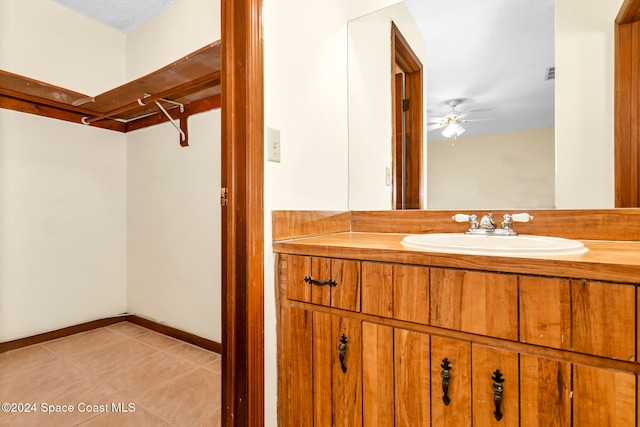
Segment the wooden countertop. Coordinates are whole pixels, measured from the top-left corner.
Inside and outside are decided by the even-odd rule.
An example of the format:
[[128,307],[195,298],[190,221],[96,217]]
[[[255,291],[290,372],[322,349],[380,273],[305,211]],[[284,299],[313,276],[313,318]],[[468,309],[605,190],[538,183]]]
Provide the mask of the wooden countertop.
[[407,235],[393,233],[343,232],[314,237],[277,241],[273,242],[273,251],[279,253],[292,254],[410,264],[449,268],[457,268],[523,274],[640,284],[640,241],[625,241],[581,240],[589,250],[585,254],[554,256],[494,256],[449,254],[408,249],[400,244],[401,240]]

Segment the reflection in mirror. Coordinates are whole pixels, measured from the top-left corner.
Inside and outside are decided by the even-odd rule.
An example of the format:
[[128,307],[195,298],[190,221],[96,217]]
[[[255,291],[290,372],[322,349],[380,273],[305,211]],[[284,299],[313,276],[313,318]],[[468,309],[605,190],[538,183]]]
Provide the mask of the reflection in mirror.
[[422,205],[422,198],[423,188],[422,184],[423,154],[423,65],[396,25],[392,23],[392,33],[391,40],[393,61],[392,66],[392,156],[393,160],[392,171],[393,203],[394,209],[420,209]]
[[[348,22],[348,70],[349,134],[349,209],[390,209],[393,201],[392,144],[393,137],[392,120],[392,78],[393,62],[391,50],[392,23],[396,26],[413,51],[420,63],[424,65],[426,48],[424,38],[405,3],[401,2]],[[426,99],[424,92],[426,86],[422,83],[422,99]],[[419,161],[424,165],[424,158]],[[420,187],[424,188],[424,180]]]
[[[385,188],[381,185],[383,170],[392,166],[391,139],[388,129],[392,121],[390,103],[387,99],[391,83],[389,67],[384,65],[390,56],[388,50],[392,21],[412,35],[406,38],[424,62],[425,71],[427,143],[423,160],[425,167],[426,208],[549,208],[554,206],[554,80],[547,77],[554,65],[554,0],[500,0],[443,2],[434,0],[408,0],[349,22],[350,209],[386,209],[393,207],[391,193],[394,182]],[[457,134],[452,132],[452,123],[460,127]]]

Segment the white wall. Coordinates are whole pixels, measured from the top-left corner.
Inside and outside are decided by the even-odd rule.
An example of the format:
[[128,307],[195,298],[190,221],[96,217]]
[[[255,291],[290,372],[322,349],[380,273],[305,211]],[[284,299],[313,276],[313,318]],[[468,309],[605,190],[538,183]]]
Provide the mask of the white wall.
[[276,355],[276,319],[275,314],[273,254],[271,248],[271,211],[275,209],[328,209],[343,210],[348,208],[348,175],[347,68],[346,32],[347,28],[347,0],[312,1],[286,0],[264,0],[265,125],[281,130],[281,163],[265,162],[265,269],[264,297],[265,306],[265,426],[276,426],[277,382]]
[[[0,109],[0,341],[11,340],[121,313],[126,310],[125,160],[125,136],[119,133]],[[90,95],[120,83],[124,76],[124,35],[101,25],[88,25],[86,19],[49,0],[18,1],[9,0],[0,2],[0,68]]]
[[429,208],[442,209],[554,208],[554,127],[471,137],[463,137],[456,140],[446,140],[428,141],[427,170],[428,175],[427,204]]
[[555,0],[555,27],[556,105],[556,208],[614,208],[614,20],[620,8],[620,0]]
[[[386,169],[393,169],[392,138],[392,71],[391,34],[392,22],[396,25],[422,63],[426,63],[426,42],[405,3],[401,2],[348,22],[348,73],[349,151],[349,207],[353,210],[391,209],[392,205],[392,186],[385,183]],[[426,99],[426,80],[423,85],[424,94],[422,98]],[[426,134],[422,138],[426,142]]]
[[[127,311],[218,342],[222,341],[221,322],[221,213],[219,208],[221,116],[219,110],[192,116],[189,120],[189,147],[180,147],[178,131],[168,123],[127,134],[127,235],[128,242]],[[131,79],[145,75],[220,39],[220,0],[183,0],[127,34],[127,76]]]
[[127,311],[220,342],[221,338],[221,215],[219,201],[220,175],[220,109],[189,117],[189,147],[180,147],[178,132],[168,123],[127,134],[127,234],[128,238]]
[[1,0],[0,5],[0,69],[92,96],[102,93],[123,83],[125,76],[125,34],[105,25],[101,24],[50,0]]
[[379,10],[391,5],[403,2],[403,0],[348,0],[348,20],[351,20],[359,18],[365,15]]
[[71,123],[42,118],[7,110],[0,110],[0,306],[0,341],[20,338],[125,312],[125,183],[126,177],[124,135]]
[[220,40],[221,27],[220,22],[221,11],[220,0],[182,0],[167,9],[157,16],[129,32],[126,39],[126,77],[128,81],[136,79],[163,67],[215,41]]

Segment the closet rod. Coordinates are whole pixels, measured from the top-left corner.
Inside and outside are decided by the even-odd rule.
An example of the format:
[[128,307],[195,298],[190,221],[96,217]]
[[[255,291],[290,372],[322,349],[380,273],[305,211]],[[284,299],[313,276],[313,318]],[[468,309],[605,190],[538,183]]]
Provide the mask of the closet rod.
[[[152,102],[160,99],[169,97],[173,94],[208,84],[212,83],[216,85],[220,83],[220,71],[216,71],[214,72],[192,81],[185,83],[169,89],[150,96],[144,99]],[[140,106],[137,100],[123,106],[94,117],[84,117],[80,120],[83,124],[87,125],[100,120],[107,119],[119,114],[134,110]]]

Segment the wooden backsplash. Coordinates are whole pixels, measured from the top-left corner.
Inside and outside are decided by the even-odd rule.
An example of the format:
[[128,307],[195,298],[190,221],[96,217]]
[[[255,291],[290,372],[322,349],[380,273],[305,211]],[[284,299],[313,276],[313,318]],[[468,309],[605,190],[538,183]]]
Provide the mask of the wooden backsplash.
[[[454,222],[451,217],[457,213],[477,214],[479,218],[491,211],[498,227],[504,213],[519,213],[521,210],[472,210],[468,211],[456,210],[409,210],[399,211],[273,211],[273,241],[319,235],[346,232],[375,232],[409,234],[443,232],[464,232],[468,228],[467,224]],[[585,240],[607,240],[640,241],[640,209],[570,210],[526,210],[535,218],[527,223],[514,223],[514,230],[521,234],[543,235]]]

